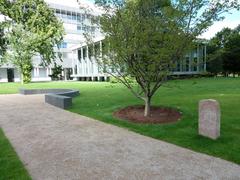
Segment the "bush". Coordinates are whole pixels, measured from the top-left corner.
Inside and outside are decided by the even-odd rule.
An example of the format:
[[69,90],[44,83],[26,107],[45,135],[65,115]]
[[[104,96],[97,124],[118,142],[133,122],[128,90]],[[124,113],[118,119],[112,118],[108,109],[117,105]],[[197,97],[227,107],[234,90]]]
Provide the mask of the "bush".
[[62,78],[62,72],[63,70],[62,65],[57,65],[55,61],[54,66],[52,69],[52,74],[48,76],[51,77],[52,80],[61,80]]
[[31,72],[33,68],[32,64],[28,63],[30,64],[24,64],[22,67],[22,73],[23,79],[23,83],[30,83],[31,81]]

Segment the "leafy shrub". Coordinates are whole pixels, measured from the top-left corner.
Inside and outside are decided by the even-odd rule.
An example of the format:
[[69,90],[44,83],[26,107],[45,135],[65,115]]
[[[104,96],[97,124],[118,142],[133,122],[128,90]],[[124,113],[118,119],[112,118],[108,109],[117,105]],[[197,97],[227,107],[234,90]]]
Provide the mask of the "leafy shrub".
[[24,64],[22,65],[22,69],[23,83],[30,83],[31,81],[31,72],[33,68],[32,64],[28,63],[29,64]]
[[63,70],[62,65],[57,65],[55,61],[54,66],[52,69],[52,74],[48,76],[52,78],[52,80],[58,80],[62,79],[62,72]]

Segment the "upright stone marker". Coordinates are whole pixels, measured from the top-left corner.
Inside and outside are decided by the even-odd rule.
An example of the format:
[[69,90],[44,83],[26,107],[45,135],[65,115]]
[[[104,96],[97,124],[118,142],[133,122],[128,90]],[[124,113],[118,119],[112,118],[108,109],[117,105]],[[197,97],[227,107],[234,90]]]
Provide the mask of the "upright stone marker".
[[213,139],[217,139],[220,135],[220,108],[219,104],[216,100],[208,99],[206,100],[201,100],[199,103],[199,134],[210,138]]

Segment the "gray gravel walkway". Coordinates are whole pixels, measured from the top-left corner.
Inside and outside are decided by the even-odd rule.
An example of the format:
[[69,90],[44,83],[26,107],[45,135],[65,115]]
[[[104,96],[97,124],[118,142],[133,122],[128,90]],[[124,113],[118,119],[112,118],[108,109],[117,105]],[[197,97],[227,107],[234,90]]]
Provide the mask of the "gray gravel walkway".
[[181,179],[185,180],[190,179],[240,179],[240,166],[220,159],[198,153],[164,142],[140,135],[121,128],[106,124],[98,121],[65,111],[44,103],[42,95],[22,96],[24,95],[0,95],[0,125],[16,150],[18,154],[26,166],[33,179],[40,180],[74,180],[127,179],[133,180],[136,179],[156,180],[167,179]]

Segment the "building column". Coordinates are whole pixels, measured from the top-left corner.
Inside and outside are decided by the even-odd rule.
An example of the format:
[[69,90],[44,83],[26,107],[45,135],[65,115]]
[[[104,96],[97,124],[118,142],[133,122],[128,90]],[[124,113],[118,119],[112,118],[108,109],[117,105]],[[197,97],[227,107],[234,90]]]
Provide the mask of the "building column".
[[94,45],[93,43],[92,52],[93,50],[92,55],[92,62],[91,60],[92,68],[92,74],[94,77],[95,73],[95,65],[94,67],[95,61],[95,56],[94,51],[95,53]]
[[37,68],[34,68],[34,77],[37,77]]
[[46,75],[48,78],[49,74],[49,69],[50,68],[46,67]]
[[78,55],[78,48],[75,53],[76,55],[74,57],[76,63],[74,64],[77,66],[77,70],[76,74],[77,76],[80,72],[80,63]]
[[37,67],[36,70],[36,77],[39,77],[39,67]]
[[75,69],[74,56],[74,52],[73,54],[74,50],[73,49],[71,53],[72,55],[72,59],[71,57],[72,61],[72,70],[74,76],[75,74]]
[[64,78],[65,82],[67,79],[67,72],[66,68],[63,69]]
[[83,47],[81,47],[81,68],[82,72],[81,70],[81,75],[84,75],[85,73],[84,65],[84,61],[83,57],[84,59],[83,54]]
[[[72,75],[74,75],[73,80],[77,81],[77,77],[76,77],[78,70],[78,52],[77,54],[78,49],[74,50],[72,52]],[[77,72],[75,72],[75,66],[77,66]]]
[[89,49],[87,45],[86,47],[86,57],[87,61],[86,62],[86,66],[88,71],[87,72],[88,76],[90,74],[89,69],[90,71],[89,64]]
[[206,73],[206,68],[207,54],[207,47],[205,43],[204,48],[204,70]]
[[200,56],[199,49],[199,45],[197,45],[197,72],[199,72],[199,67],[200,63],[199,58],[200,60],[199,54]]

